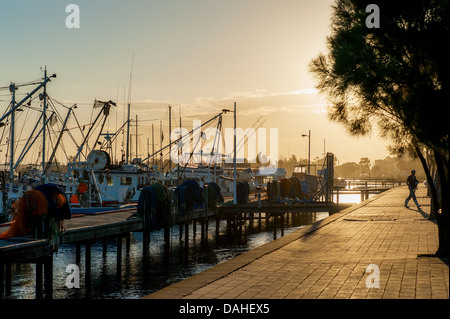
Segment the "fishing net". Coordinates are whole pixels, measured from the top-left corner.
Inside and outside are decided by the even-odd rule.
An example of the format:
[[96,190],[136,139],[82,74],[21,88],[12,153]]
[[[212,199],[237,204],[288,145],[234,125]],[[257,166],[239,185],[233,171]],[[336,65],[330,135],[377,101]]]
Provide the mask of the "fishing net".
[[[30,231],[31,225],[32,216],[36,216],[39,217],[47,214],[48,202],[45,196],[42,192],[35,190],[29,190],[17,201],[13,203],[12,207],[12,211],[13,219],[11,224],[8,230],[0,234],[0,239],[5,239],[18,236],[24,235]],[[61,202],[63,199],[59,198],[55,198]],[[65,197],[64,200],[65,203]]]

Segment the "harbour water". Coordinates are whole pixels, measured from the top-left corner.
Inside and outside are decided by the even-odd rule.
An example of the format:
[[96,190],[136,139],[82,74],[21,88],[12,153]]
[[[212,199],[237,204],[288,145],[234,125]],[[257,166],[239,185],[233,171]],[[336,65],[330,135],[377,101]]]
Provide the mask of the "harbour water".
[[[180,240],[179,226],[172,227],[170,237],[170,245],[164,241],[164,230],[151,232],[149,252],[144,259],[142,251],[143,247],[140,233],[132,234],[129,249],[123,243],[121,271],[117,272],[117,245],[115,239],[108,240],[107,253],[103,255],[103,245],[101,240],[91,246],[91,277],[90,284],[86,283],[84,271],[84,247],[81,248],[81,260],[79,265],[80,275],[80,288],[68,288],[65,281],[71,272],[66,272],[66,266],[76,263],[75,245],[61,245],[53,258],[53,289],[52,298],[57,299],[137,299],[176,282],[182,280],[243,253],[273,240],[274,234],[272,222],[266,223],[263,217],[260,228],[256,220],[250,225],[248,221],[243,227],[242,237],[236,229],[227,229],[225,221],[221,221],[218,236],[216,234],[216,225],[214,221],[209,221],[206,241],[201,239],[201,226],[197,225],[195,235],[190,227],[189,242],[186,246],[184,234]],[[35,286],[35,264],[30,264],[12,265],[12,285],[10,295],[4,297],[14,299],[34,299],[36,295]],[[285,222],[284,233],[285,235],[307,225],[327,217],[329,213],[301,213]],[[281,236],[281,231],[278,226],[277,233],[277,238]]]

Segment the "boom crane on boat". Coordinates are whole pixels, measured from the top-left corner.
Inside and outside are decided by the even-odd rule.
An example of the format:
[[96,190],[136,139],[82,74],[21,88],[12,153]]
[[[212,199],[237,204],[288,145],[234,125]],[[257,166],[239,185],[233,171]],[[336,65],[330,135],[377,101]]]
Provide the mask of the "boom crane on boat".
[[193,128],[193,129],[184,135],[177,139],[173,141],[167,145],[161,148],[160,150],[156,151],[145,158],[140,161],[143,162],[144,162],[156,155],[157,155],[163,151],[164,150],[170,147],[174,144],[179,143],[180,141],[188,136],[196,130],[204,126],[213,121],[224,114],[226,110],[222,110],[222,112],[221,112],[210,119],[201,125],[201,126]]

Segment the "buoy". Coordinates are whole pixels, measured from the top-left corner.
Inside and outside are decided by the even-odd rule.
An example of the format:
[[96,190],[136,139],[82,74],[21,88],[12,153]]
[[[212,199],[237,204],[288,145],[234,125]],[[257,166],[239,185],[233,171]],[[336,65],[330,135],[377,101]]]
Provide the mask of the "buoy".
[[87,184],[83,182],[81,182],[78,186],[78,192],[82,194],[82,193],[86,192],[87,188]]
[[76,194],[73,194],[70,199],[70,202],[74,204],[77,203],[79,203],[78,198]]

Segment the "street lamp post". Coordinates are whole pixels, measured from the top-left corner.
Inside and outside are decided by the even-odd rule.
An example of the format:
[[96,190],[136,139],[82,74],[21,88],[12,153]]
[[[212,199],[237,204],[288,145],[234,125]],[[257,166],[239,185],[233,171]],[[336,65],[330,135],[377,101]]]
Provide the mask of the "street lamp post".
[[302,134],[302,137],[308,137],[309,141],[308,146],[308,176],[310,173],[310,152],[311,136],[311,130],[308,131],[310,132],[306,135],[307,134]]

